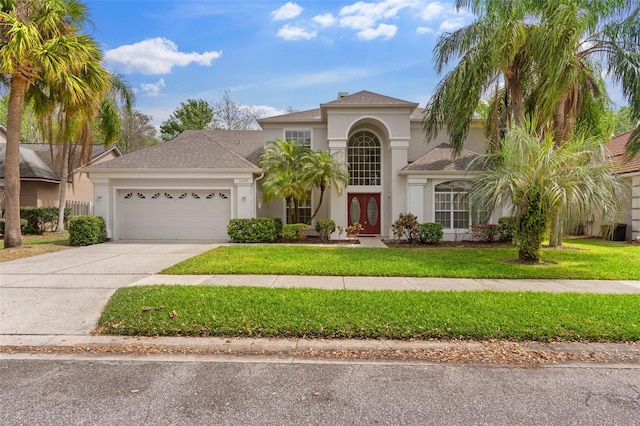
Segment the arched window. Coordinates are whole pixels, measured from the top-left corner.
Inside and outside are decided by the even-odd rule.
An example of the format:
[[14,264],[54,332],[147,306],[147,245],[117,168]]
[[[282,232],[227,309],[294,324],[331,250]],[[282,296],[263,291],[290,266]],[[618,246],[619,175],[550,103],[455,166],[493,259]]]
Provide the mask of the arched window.
[[359,131],[351,136],[348,143],[347,152],[347,158],[350,168],[350,185],[381,185],[381,149],[379,140],[373,133],[366,131]]
[[435,222],[442,224],[445,229],[467,229],[471,226],[470,219],[469,192],[471,188],[471,183],[467,181],[450,181],[435,186]]

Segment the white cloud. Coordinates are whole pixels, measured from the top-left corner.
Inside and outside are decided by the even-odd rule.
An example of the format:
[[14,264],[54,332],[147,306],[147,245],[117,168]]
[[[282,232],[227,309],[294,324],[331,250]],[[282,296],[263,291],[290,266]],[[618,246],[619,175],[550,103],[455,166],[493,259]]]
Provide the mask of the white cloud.
[[303,9],[297,4],[292,2],[288,2],[282,6],[278,9],[271,12],[272,18],[277,21],[280,20],[284,20],[291,19],[295,18],[300,15]]
[[368,2],[360,1],[344,7],[339,12],[341,26],[359,31],[358,38],[365,40],[372,40],[378,38],[393,38],[397,31],[397,26],[384,23],[381,21],[397,18],[399,12],[404,9],[416,6],[415,0],[385,0],[378,2]]
[[154,97],[159,95],[162,88],[166,87],[165,81],[161,78],[155,83],[144,83],[140,84],[142,92],[148,96]]
[[316,31],[308,31],[304,28],[290,25],[291,24],[287,24],[278,31],[278,36],[286,40],[294,41],[301,40],[309,40],[314,38],[318,35]]
[[324,27],[332,26],[336,21],[336,18],[330,13],[325,13],[327,14],[318,15],[313,18],[313,21],[320,25]]
[[443,11],[444,11],[445,7],[442,3],[438,2],[432,2],[427,4],[427,5],[422,11],[420,15],[422,19],[426,21],[430,21],[441,16]]
[[397,31],[397,27],[394,25],[382,24],[381,22],[376,29],[370,28],[358,32],[358,38],[365,40],[371,40],[379,38],[390,39],[394,37]]
[[434,33],[434,30],[430,28],[426,27],[419,27],[416,29],[416,33],[421,34],[430,34]]
[[220,57],[223,52],[217,51],[207,51],[203,53],[198,53],[194,52],[188,53],[178,51],[177,45],[173,42],[165,38],[157,37],[129,45],[124,45],[114,49],[108,50],[105,54],[105,59],[111,64],[122,67],[125,72],[138,72],[149,75],[154,74],[169,74],[174,66],[186,66],[192,63],[205,66],[210,66],[212,61]]
[[439,30],[442,31],[447,32],[451,32],[463,27],[465,25],[463,17],[453,17],[444,20],[439,27]]
[[256,113],[257,113],[259,117],[272,117],[285,114],[287,112],[271,106],[261,105],[255,105],[251,107]]

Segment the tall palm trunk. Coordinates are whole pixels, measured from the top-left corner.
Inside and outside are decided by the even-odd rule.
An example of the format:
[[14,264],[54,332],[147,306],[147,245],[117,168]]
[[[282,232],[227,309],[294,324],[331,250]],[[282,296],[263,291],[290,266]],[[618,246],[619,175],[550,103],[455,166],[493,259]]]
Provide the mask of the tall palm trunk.
[[60,178],[59,201],[58,208],[59,208],[56,234],[62,234],[64,231],[64,215],[66,199],[66,190],[68,181],[70,149],[70,141],[68,141],[63,143],[63,150],[61,164]]
[[310,224],[311,223],[318,213],[323,201],[323,197],[326,187],[323,185],[321,185],[320,188],[320,194],[318,203],[314,211],[310,220]]
[[29,85],[28,79],[18,73],[11,77],[7,122],[7,136],[5,156],[5,221],[4,248],[22,247],[22,239],[20,225],[20,171],[19,166],[20,160],[19,147],[25,94]]

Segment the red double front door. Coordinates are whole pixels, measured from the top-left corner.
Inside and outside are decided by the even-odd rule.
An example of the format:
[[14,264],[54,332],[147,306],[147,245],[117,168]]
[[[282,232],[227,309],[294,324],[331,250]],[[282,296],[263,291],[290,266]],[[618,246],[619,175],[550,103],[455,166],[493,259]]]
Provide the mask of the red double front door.
[[348,196],[348,224],[349,226],[358,221],[363,227],[361,234],[380,234],[380,193],[350,193]]

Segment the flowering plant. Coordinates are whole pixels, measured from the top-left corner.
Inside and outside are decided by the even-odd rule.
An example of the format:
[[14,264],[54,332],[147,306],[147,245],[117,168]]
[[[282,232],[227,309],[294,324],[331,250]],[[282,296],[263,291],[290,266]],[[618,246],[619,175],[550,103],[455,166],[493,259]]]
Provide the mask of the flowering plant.
[[361,231],[362,231],[363,227],[359,222],[356,222],[346,228],[347,237],[354,238],[358,236]]
[[490,242],[495,241],[499,234],[498,226],[494,224],[480,224],[472,229],[472,234],[474,238],[481,241]]

